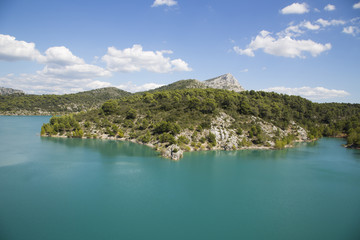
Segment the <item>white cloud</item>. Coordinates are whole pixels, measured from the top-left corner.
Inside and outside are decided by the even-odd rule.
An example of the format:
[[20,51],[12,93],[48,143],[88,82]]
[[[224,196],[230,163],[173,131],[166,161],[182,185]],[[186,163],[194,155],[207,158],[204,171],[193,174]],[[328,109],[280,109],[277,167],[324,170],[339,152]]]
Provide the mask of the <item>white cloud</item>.
[[43,70],[37,73],[41,74],[54,77],[71,78],[77,79],[80,78],[85,78],[106,77],[110,77],[111,73],[108,71],[100,67],[95,65],[85,64],[78,64],[74,65],[61,66],[51,65],[46,65]]
[[93,81],[89,83],[86,86],[91,89],[95,89],[109,87],[111,86],[111,83],[107,82],[97,81]]
[[35,44],[17,40],[14,36],[0,34],[0,60],[8,61],[25,60],[35,60],[41,55],[37,49],[35,48]]
[[291,95],[295,95],[310,99],[311,100],[321,100],[335,98],[341,97],[345,97],[350,95],[349,93],[343,90],[325,89],[327,88],[321,87],[313,87],[315,88],[307,87],[294,88],[278,87],[273,87],[271,88],[265,89],[262,91],[281,93]]
[[279,11],[283,14],[303,14],[309,12],[309,6],[305,3],[294,3],[290,5],[285,7]]
[[152,3],[152,7],[157,7],[163,5],[170,6],[168,7],[172,6],[177,5],[177,1],[173,0],[155,0],[153,4]]
[[309,21],[305,21],[300,25],[310,30],[317,30],[321,27],[318,25],[314,25]]
[[329,21],[330,20],[325,20],[321,18],[317,20],[316,23],[320,24],[324,27],[331,26],[344,25],[346,22],[342,20],[338,20],[334,19]]
[[277,34],[279,36],[283,36],[296,37],[301,35],[305,33],[304,29],[305,30],[317,30],[321,28],[319,27],[321,26],[312,24],[310,21],[304,21],[299,24],[295,25],[294,26],[292,21],[287,28],[283,31]]
[[305,32],[299,28],[302,26],[298,25],[291,25],[292,23],[289,25],[291,26],[289,26],[283,31],[277,34],[279,36],[290,36],[288,37],[299,36],[301,35]]
[[61,78],[47,75],[40,72],[35,74],[25,74],[15,75],[13,74],[2,77],[0,77],[0,85],[3,86],[22,90],[30,94],[58,94],[73,93],[92,89],[111,86],[109,82],[95,81],[89,78],[84,79],[77,79]]
[[23,90],[28,93],[35,93],[39,94],[46,93],[56,93],[56,94],[80,91],[97,87],[109,86],[109,83],[94,80],[94,78],[111,76],[111,72],[95,65],[86,64],[84,60],[72,54],[70,50],[65,47],[52,47],[47,49],[43,55],[35,48],[35,44],[17,40],[13,37],[8,35],[0,35],[0,59],[9,61],[18,60],[29,60],[36,61],[45,65],[43,69],[33,74],[23,74],[17,75],[11,74],[0,78],[0,85]]
[[171,65],[173,66],[172,71],[190,71],[193,69],[189,68],[188,63],[187,63],[184,61],[180,59],[174,59],[176,60],[171,60]]
[[248,69],[243,69],[239,72],[245,73],[249,71]]
[[67,48],[63,46],[59,47],[51,47],[45,51],[45,56],[41,56],[39,59],[39,62],[46,64],[43,70],[36,73],[46,76],[58,78],[80,79],[102,77],[107,77],[111,76],[111,72],[100,67],[95,65],[86,64],[84,60],[72,54],[72,52]]
[[249,48],[245,49],[241,49],[237,46],[235,46],[234,45],[233,50],[240,55],[248,55],[246,56],[254,57],[255,55],[252,49]]
[[84,64],[84,60],[72,54],[72,52],[67,48],[63,46],[58,46],[60,47],[54,47],[48,48],[45,52],[45,56],[40,57],[38,60],[39,62],[48,64],[65,65]]
[[133,92],[137,92],[146,91],[148,90],[157,88],[163,86],[163,84],[152,83],[148,83],[141,85],[137,86],[139,85],[134,84],[131,82],[127,82],[126,84],[122,84],[117,86],[116,87],[126,91]]
[[360,9],[360,2],[356,3],[353,5],[354,10],[355,9]]
[[110,71],[125,72],[131,72],[140,71],[144,69],[148,71],[159,73],[166,73],[176,71],[190,71],[192,70],[184,60],[178,59],[171,60],[170,58],[164,56],[164,54],[170,54],[173,52],[168,50],[162,51],[143,51],[142,45],[133,45],[133,48],[127,48],[123,50],[119,50],[114,47],[109,47],[106,55],[102,56],[102,60],[106,62],[107,67]]
[[349,34],[355,36],[359,33],[360,33],[360,31],[359,27],[353,26],[347,26],[349,27],[344,27],[343,29],[343,33]]
[[324,9],[324,10],[329,11],[334,11],[336,9],[335,5],[329,4],[325,6]]
[[268,31],[262,30],[258,36],[250,42],[246,49],[241,49],[236,46],[233,48],[235,52],[241,55],[255,56],[254,51],[261,49],[266,53],[277,56],[288,57],[293,58],[297,57],[301,58],[305,58],[304,52],[310,53],[314,58],[323,52],[331,49],[331,45],[332,44],[328,43],[324,45],[310,40],[298,40],[294,39],[289,36],[281,37],[280,35],[276,40]]

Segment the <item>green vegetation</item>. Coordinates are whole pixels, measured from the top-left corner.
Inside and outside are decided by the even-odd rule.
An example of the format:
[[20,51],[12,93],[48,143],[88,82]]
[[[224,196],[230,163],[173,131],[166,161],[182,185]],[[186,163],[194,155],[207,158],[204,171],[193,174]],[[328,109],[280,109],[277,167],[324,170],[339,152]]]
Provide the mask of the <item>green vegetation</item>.
[[[147,91],[149,93],[153,93],[163,91],[179,90],[183,89],[198,88],[207,88],[205,84],[197,80],[193,79],[190,79],[186,80],[181,80],[155,89]],[[142,94],[145,92],[139,92],[141,93],[136,93],[138,94]]]
[[354,129],[352,127],[349,131],[349,133],[347,137],[347,145],[350,147],[356,148],[360,148],[360,127],[358,127]]
[[[298,131],[300,127],[304,128],[308,134],[309,139],[315,139],[324,136],[348,136],[348,145],[359,146],[360,126],[360,104],[352,104],[328,103],[323,104],[315,103],[300,97],[266,92],[246,91],[238,93],[231,91],[216,89],[183,89],[181,90],[157,91],[151,93],[135,94],[115,100],[106,101],[101,107],[72,115],[51,118],[50,123],[44,125],[41,131],[42,135],[66,134],[71,137],[88,136],[100,136],[104,135],[128,139],[135,139],[139,142],[153,145],[160,151],[168,146],[175,144],[182,150],[187,151],[208,148],[221,148],[214,133],[210,132],[210,128],[215,127],[225,128],[222,123],[215,120],[221,116],[228,116],[231,120],[231,124],[224,129],[228,132],[228,139],[235,135],[239,141],[228,143],[231,149],[253,146],[272,146],[279,149],[283,148],[299,138]],[[270,125],[277,130],[273,132],[266,130],[266,124]]]
[[118,99],[122,97],[131,95],[132,94],[119,89],[111,87],[112,88],[103,88],[74,94],[56,95],[21,95],[17,94],[9,95],[0,95],[0,113],[11,114],[31,114],[33,115],[38,114],[42,115],[46,114],[63,113],[70,113],[84,111],[93,108],[99,107],[106,101],[112,99]]

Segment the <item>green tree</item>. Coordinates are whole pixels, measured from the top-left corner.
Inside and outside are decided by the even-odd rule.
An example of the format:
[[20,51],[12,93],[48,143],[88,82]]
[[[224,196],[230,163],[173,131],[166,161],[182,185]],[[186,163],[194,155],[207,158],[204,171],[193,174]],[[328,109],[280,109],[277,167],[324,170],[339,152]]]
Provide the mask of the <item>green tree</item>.
[[169,145],[176,144],[176,140],[175,139],[173,135],[172,137],[172,135],[168,133],[164,133],[159,136],[159,141],[162,143],[168,143],[171,144]]
[[207,141],[211,144],[209,145],[216,146],[216,138],[215,134],[211,133],[210,132],[208,136],[207,137]]
[[137,114],[136,110],[131,108],[131,109],[127,111],[126,115],[126,119],[136,119]]
[[105,114],[106,115],[110,115],[116,113],[117,110],[119,105],[118,106],[118,102],[115,100],[108,100],[110,101],[106,101],[102,106],[102,109]]

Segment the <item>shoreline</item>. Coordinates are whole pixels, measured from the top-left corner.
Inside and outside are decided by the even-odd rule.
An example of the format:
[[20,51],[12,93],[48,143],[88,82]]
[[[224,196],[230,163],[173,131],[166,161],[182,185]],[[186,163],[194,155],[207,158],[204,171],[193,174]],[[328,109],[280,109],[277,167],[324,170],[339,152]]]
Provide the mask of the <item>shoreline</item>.
[[170,148],[170,152],[162,151],[165,149],[161,149],[160,152],[155,145],[151,143],[144,143],[135,139],[112,137],[104,134],[100,136],[95,138],[91,137],[72,137],[64,135],[41,135],[40,133],[40,137],[69,138],[85,139],[104,140],[120,141],[127,142],[131,142],[137,144],[143,145],[149,147],[153,150],[158,153],[160,157],[175,161],[180,160],[183,156],[184,152],[195,152],[218,151],[230,151],[253,150],[282,150],[292,148],[294,148],[296,143],[308,143],[316,141],[320,139],[306,140],[298,140],[281,148],[276,148],[272,146],[257,145],[247,146],[242,147],[234,149],[226,149],[223,147],[216,147],[208,148],[208,147],[196,150],[187,145],[191,149],[186,151],[180,150],[174,152],[174,148],[181,148],[177,145],[169,145],[168,148]]

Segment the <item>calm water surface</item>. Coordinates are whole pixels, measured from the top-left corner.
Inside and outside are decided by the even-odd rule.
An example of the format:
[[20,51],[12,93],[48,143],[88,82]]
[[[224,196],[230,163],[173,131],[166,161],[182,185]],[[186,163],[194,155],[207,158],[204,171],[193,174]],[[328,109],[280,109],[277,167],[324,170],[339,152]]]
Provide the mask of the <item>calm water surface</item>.
[[79,239],[284,239],[327,239],[360,240],[360,151],[341,148],[344,141],[337,139],[323,139],[315,143],[301,145],[292,149],[277,151],[252,151],[187,153],[181,161],[175,162],[160,158],[150,148],[126,142],[93,140],[42,138],[38,135],[42,123],[48,122],[49,117],[12,117],[0,116],[0,240]]

